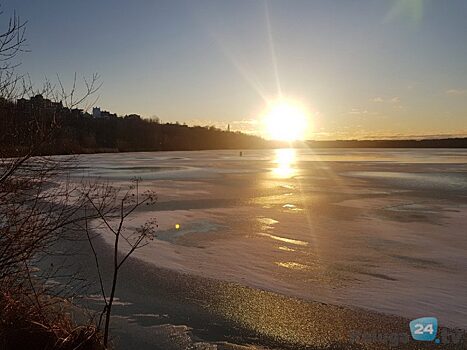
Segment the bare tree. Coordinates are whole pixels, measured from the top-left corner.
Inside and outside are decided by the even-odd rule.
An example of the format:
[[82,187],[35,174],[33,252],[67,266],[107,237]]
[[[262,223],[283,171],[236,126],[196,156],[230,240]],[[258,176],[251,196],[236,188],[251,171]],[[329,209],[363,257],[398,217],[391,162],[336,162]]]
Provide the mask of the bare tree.
[[[0,134],[0,143],[5,145],[5,138],[13,139],[18,137],[22,134],[27,135],[27,143],[22,144],[20,148],[16,145],[15,153],[10,150],[0,150],[0,156],[2,160],[0,163],[0,184],[11,175],[29,159],[34,156],[42,153],[43,147],[48,145],[60,129],[61,125],[57,115],[62,111],[59,108],[48,111],[47,118],[37,114],[33,113],[27,122],[20,122],[13,120],[4,127]],[[83,88],[78,91],[77,77],[75,73],[71,88],[67,90],[58,76],[57,77],[59,88],[47,80],[40,89],[35,89],[32,84],[23,79],[22,84],[23,95],[44,95],[50,98],[52,102],[55,102],[65,106],[70,109],[82,106],[87,109],[96,102],[90,98],[94,96],[102,84],[97,74],[93,74],[91,79],[83,78]],[[11,112],[10,118],[18,117]],[[0,90],[0,100],[2,97]],[[11,157],[7,159],[3,158]]]
[[[1,114],[0,146],[0,278],[16,273],[24,266],[23,262],[28,260],[41,249],[49,244],[49,240],[55,239],[58,231],[67,225],[76,215],[85,198],[77,197],[76,185],[71,185],[66,178],[58,178],[75,166],[75,157],[58,159],[40,156],[43,146],[51,142],[55,132],[61,127],[56,117],[57,110],[52,110],[46,119],[35,110],[26,121],[9,109],[3,109],[2,101],[6,101],[19,94],[38,93],[27,78],[15,74],[15,69],[19,64],[16,60],[21,52],[25,51],[25,36],[26,24],[15,13],[9,20],[6,29],[0,32],[0,110]],[[58,77],[59,90],[47,80],[40,91],[71,108],[87,103],[100,86],[99,77],[95,74],[89,80],[84,79],[84,87],[78,86],[75,73],[71,88],[67,91]],[[27,138],[23,144],[19,145],[20,134],[26,134]],[[12,144],[10,148],[5,147],[8,143]]]
[[54,249],[54,244],[77,222],[82,219],[82,209],[87,202],[87,197],[82,194],[97,191],[97,184],[73,181],[65,175],[77,165],[75,157],[59,158],[41,156],[43,147],[50,143],[55,133],[60,127],[60,123],[53,111],[44,118],[35,110],[25,119],[10,108],[15,98],[38,92],[48,93],[55,101],[59,101],[72,108],[87,103],[100,86],[97,75],[93,75],[90,80],[84,80],[84,88],[79,88],[75,74],[71,89],[67,90],[59,80],[60,90],[47,81],[39,90],[34,88],[28,76],[17,74],[19,53],[26,51],[25,36],[26,22],[22,22],[15,13],[9,20],[5,29],[0,31],[0,141],[1,145],[0,150],[0,304],[2,343],[8,338],[4,332],[5,328],[12,327],[13,334],[18,327],[24,327],[28,317],[32,328],[36,327],[48,334],[45,339],[50,338],[51,344],[72,344],[74,340],[81,344],[97,340],[96,334],[91,327],[77,328],[59,313],[46,309],[46,304],[54,302],[53,295],[58,295],[58,291],[51,292],[36,276],[36,262]]
[[[26,26],[26,22],[22,22],[19,17],[15,13],[9,20],[8,24],[7,29],[3,31],[0,35],[0,61],[3,62],[0,68],[3,70],[12,68],[14,65],[10,62],[22,51],[24,51],[24,45],[26,40],[25,35]],[[0,15],[3,15],[3,11],[0,11]]]
[[[35,88],[28,75],[18,75],[15,70],[18,66],[16,59],[21,52],[25,51],[25,22],[21,22],[19,17],[13,14],[4,33],[0,33],[0,112],[5,111],[0,117],[0,145],[6,145],[10,143],[12,147],[0,147],[0,291],[15,291],[28,300],[27,304],[33,307],[34,323],[45,328],[54,327],[43,311],[51,296],[60,293],[49,289],[32,273],[38,260],[53,252],[56,243],[74,229],[82,229],[77,235],[85,233],[95,259],[104,305],[97,326],[98,332],[104,320],[104,347],[108,347],[110,321],[119,272],[123,265],[134,252],[145,245],[155,235],[156,220],[149,220],[139,228],[131,229],[125,225],[126,220],[141,206],[154,204],[156,198],[153,192],[139,193],[139,180],[125,190],[117,189],[107,184],[71,178],[66,175],[73,172],[78,162],[75,157],[58,157],[43,156],[44,150],[53,140],[55,134],[61,128],[60,117],[61,109],[69,110],[80,107],[86,110],[96,102],[92,98],[101,86],[99,76],[95,74],[79,83],[76,72],[68,88],[58,75],[55,83],[47,79],[39,88]],[[93,240],[101,226],[112,234],[114,238],[112,280],[108,294],[104,285],[98,255]],[[33,97],[39,95],[53,103],[57,108],[48,109],[45,116],[33,109],[26,120],[7,108],[9,101],[11,106],[14,99],[20,97]],[[96,333],[86,328],[83,343]],[[65,342],[72,338],[71,334],[56,342]],[[23,134],[28,134],[28,139],[21,138]]]
[[[103,196],[98,193],[87,193],[86,196],[89,202],[92,211],[97,214],[97,218],[92,222],[86,214],[85,217],[85,230],[95,261],[102,295],[104,303],[104,307],[99,319],[98,328],[100,328],[103,318],[105,318],[104,333],[104,347],[108,346],[110,320],[116,289],[119,271],[128,258],[137,250],[148,244],[154,237],[157,224],[155,219],[149,220],[138,228],[130,228],[126,227],[125,222],[138,208],[144,205],[153,205],[156,200],[156,196],[152,191],[148,191],[142,194],[139,193],[139,180],[134,180],[134,184],[125,191],[121,192],[115,192],[110,195],[114,204],[113,206],[109,206],[109,191]],[[93,238],[97,235],[92,232],[99,232],[99,227],[102,228],[112,235],[113,239],[113,250],[112,279],[108,298],[104,285],[98,255],[93,243]],[[110,207],[114,209],[105,211]]]
[[[16,60],[17,56],[22,52],[26,51],[26,41],[25,34],[27,22],[23,21],[14,13],[9,19],[6,28],[0,32],[0,96],[7,99],[14,97],[18,83],[23,79],[21,75],[16,74],[15,68],[20,64]],[[3,16],[3,11],[0,11],[0,16]]]

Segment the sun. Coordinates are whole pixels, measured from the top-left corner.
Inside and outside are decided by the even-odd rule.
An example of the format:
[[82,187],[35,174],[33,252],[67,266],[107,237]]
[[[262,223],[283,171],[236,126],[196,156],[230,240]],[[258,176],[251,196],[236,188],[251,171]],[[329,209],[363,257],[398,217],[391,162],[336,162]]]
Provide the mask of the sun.
[[286,141],[290,141],[303,140],[305,137],[308,124],[308,119],[306,111],[300,104],[284,100],[279,100],[269,105],[269,107],[265,113],[263,118],[264,130],[267,138],[275,140]]

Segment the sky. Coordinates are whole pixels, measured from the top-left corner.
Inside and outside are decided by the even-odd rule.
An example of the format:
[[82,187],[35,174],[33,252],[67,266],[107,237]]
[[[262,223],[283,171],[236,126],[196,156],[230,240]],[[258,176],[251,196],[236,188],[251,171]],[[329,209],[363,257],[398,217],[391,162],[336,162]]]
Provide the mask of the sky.
[[164,122],[185,122],[190,125],[213,125],[224,128],[229,124],[232,130],[261,134],[259,120],[269,102],[281,96],[300,103],[306,110],[310,125],[306,136],[310,139],[327,139],[467,135],[467,1],[463,0],[321,0],[132,0],[69,1],[65,0],[0,0],[4,14],[0,18],[0,28],[5,28],[7,17],[14,11],[28,22],[26,36],[29,51],[21,55],[20,71],[29,73],[34,83],[58,76],[68,85],[76,71],[79,76],[88,76],[97,72],[103,81],[97,105],[120,115],[136,113],[146,117],[158,117]]

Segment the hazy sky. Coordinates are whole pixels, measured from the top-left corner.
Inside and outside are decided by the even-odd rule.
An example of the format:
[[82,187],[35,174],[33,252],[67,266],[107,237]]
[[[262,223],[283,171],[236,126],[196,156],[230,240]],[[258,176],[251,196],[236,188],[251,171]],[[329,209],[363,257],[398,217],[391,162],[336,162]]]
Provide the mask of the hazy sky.
[[283,95],[302,102],[308,109],[313,132],[309,133],[310,138],[335,138],[406,135],[467,134],[467,0],[343,0],[339,1],[323,0],[188,0],[182,1],[104,0],[94,1],[0,0],[5,13],[0,19],[4,27],[7,16],[15,9],[23,19],[28,20],[27,34],[29,53],[23,54],[21,70],[29,73],[36,82],[60,74],[65,81],[75,73],[87,75],[98,71],[104,83],[100,91],[99,105],[118,114],[137,113],[147,117],[158,115],[162,120],[223,126],[228,123],[236,130],[254,131],[257,126],[254,122],[264,109],[266,101],[277,97],[280,88]]

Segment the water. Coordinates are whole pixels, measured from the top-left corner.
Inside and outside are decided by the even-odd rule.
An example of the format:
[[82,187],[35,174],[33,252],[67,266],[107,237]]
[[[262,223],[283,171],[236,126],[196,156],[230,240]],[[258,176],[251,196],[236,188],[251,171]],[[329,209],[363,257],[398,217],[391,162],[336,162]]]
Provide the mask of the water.
[[159,238],[135,253],[137,258],[154,265],[195,275],[230,281],[303,299],[364,308],[407,317],[436,316],[443,325],[467,328],[467,170],[467,150],[435,149],[333,149],[327,150],[285,149],[279,150],[243,151],[243,156],[239,157],[239,151],[220,151],[139,153],[84,155],[80,157],[81,164],[75,175],[105,178],[117,185],[123,185],[135,177],[142,178],[144,187],[158,193],[159,200],[155,211],[139,211],[129,225],[136,227],[155,216],[159,224]]

